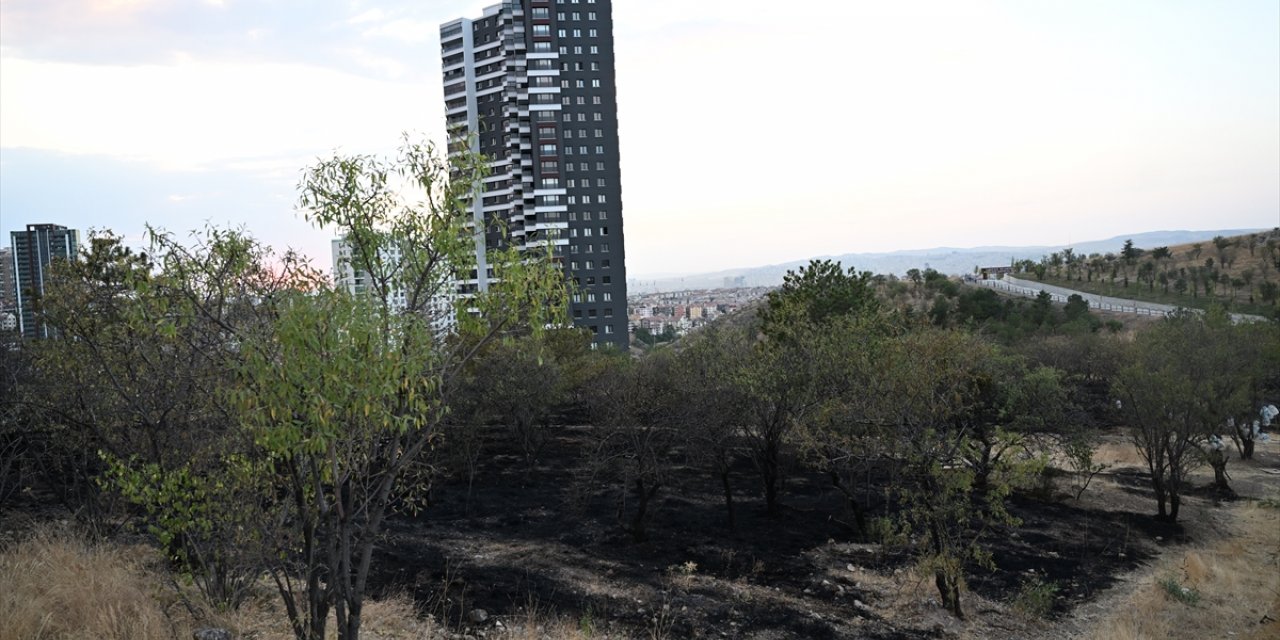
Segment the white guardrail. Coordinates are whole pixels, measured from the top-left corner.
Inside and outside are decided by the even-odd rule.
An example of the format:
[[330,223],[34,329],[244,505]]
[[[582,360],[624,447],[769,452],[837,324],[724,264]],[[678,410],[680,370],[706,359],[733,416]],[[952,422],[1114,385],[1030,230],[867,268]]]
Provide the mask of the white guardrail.
[[[1049,294],[1053,301],[1063,303],[1072,295],[1080,295],[1088,304],[1090,309],[1159,317],[1165,317],[1180,311],[1179,307],[1169,305],[1102,296],[1016,278],[1006,274],[1001,279],[976,280],[980,285],[1017,295],[1036,298],[1042,290]],[[1233,323],[1265,321],[1265,318],[1255,315],[1231,313]],[[1191,309],[1195,312],[1200,313],[1199,310]]]

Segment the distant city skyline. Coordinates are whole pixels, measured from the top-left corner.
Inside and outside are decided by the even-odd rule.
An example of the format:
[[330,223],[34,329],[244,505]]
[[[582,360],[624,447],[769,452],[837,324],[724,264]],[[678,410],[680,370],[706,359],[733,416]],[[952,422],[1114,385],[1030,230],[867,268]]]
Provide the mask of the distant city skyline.
[[[1124,2],[677,2],[673,0],[614,0],[623,199],[627,216],[627,271],[638,278],[785,262],[814,256],[946,246],[1059,245],[1157,229],[1269,228],[1280,225],[1280,6],[1270,1],[1215,3]],[[443,117],[438,24],[461,15],[476,15],[492,1],[345,3],[129,0],[5,0],[0,18],[0,239],[30,223],[54,222],[83,230],[110,228],[140,245],[144,221],[182,235],[207,223],[242,227],[276,248],[294,247],[326,267],[333,232],[311,229],[292,208],[303,166],[331,153],[391,153],[404,130],[441,141]]]

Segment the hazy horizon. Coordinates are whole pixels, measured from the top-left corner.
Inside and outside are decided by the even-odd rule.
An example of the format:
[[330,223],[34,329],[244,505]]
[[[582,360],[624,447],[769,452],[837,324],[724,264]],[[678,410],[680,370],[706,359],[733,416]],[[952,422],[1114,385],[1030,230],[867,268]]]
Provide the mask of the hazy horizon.
[[[629,276],[708,272],[822,256],[944,246],[1057,246],[1151,229],[1271,228],[1280,221],[1280,4],[1261,0],[1231,3],[966,1],[745,3],[617,0],[614,4],[624,218]],[[331,153],[390,153],[404,130],[438,141],[443,133],[438,24],[459,16],[478,16],[489,1],[311,3],[289,0],[263,5],[232,0],[6,0],[0,7],[0,239],[29,222],[54,222],[78,228],[110,228],[137,243],[145,220],[181,235],[209,223],[243,227],[276,248],[294,247],[327,266],[330,232],[310,228],[292,208],[303,166]]]

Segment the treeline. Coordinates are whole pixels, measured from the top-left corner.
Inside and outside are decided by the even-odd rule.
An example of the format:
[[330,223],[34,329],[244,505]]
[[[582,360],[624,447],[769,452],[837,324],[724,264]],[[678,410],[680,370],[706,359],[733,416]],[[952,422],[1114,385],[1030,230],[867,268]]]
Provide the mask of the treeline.
[[[832,518],[846,523],[849,536],[911,551],[934,580],[946,608],[959,617],[965,574],[991,565],[990,536],[1017,524],[1008,507],[1011,493],[1044,487],[1050,454],[1066,460],[1079,493],[1099,468],[1092,460],[1093,427],[1124,421],[1148,460],[1159,516],[1176,520],[1188,470],[1210,460],[1226,485],[1226,457],[1201,453],[1214,438],[1233,438],[1242,457],[1251,456],[1255,407],[1276,394],[1280,341],[1275,324],[1231,325],[1221,313],[1173,318],[1129,341],[1095,330],[1054,331],[1088,314],[1035,303],[1010,306],[933,274],[919,275],[926,310],[891,293],[888,281],[822,261],[790,274],[751,319],[714,326],[642,358],[590,349],[590,336],[569,328],[563,277],[555,263],[504,250],[488,253],[498,282],[487,291],[445,306],[452,281],[472,269],[467,186],[481,176],[478,157],[449,169],[422,146],[408,145],[397,162],[339,156],[307,170],[300,205],[314,223],[339,228],[352,248],[352,266],[367,277],[363,295],[336,289],[295,255],[274,255],[243,233],[212,230],[185,244],[157,232],[147,253],[136,254],[111,235],[95,236],[81,261],[60,265],[42,311],[58,338],[10,345],[3,351],[4,397],[0,439],[0,499],[29,487],[52,496],[102,536],[130,518],[145,525],[175,564],[215,601],[235,607],[262,574],[275,583],[297,638],[323,639],[331,612],[340,638],[357,639],[376,545],[390,517],[431,517],[432,490],[444,474],[471,487],[495,428],[522,454],[530,483],[549,438],[565,424],[587,424],[580,491],[616,503],[617,524],[639,542],[650,536],[654,512],[683,488],[673,480],[676,468],[698,467],[723,496],[724,527],[732,531],[747,499],[787,527],[787,475],[798,468],[819,473],[844,500]],[[396,173],[423,187],[424,200],[404,202],[390,184]],[[1023,329],[993,341],[991,327],[1015,322]],[[753,470],[751,484],[739,487],[743,462]],[[405,310],[391,306],[392,292],[405,292]]]
[[1055,305],[1047,292],[1031,300],[999,295],[992,289],[970,286],[930,268],[909,270],[904,277],[876,275],[872,280],[881,296],[892,306],[900,310],[908,321],[926,322],[940,328],[954,328],[974,331],[1006,345],[1012,345],[1032,339],[1065,334],[1095,333],[1104,330],[1115,332],[1123,327],[1118,321],[1104,321],[1090,312],[1087,302],[1079,295],[1071,295],[1065,305]]
[[1083,255],[1067,249],[1047,255],[1039,261],[1023,260],[1014,265],[1018,273],[1044,281],[1058,283],[1095,293],[1160,301],[1200,308],[1216,303],[1237,311],[1261,314],[1275,319],[1280,311],[1280,229],[1234,237],[1215,236],[1210,242],[1199,242],[1176,247],[1162,246],[1144,249],[1127,240],[1120,252]]
[[[0,498],[31,489],[30,498],[48,495],[68,508],[89,531],[108,536],[124,523],[141,522],[176,565],[214,604],[235,608],[264,574],[276,586],[296,637],[321,640],[332,617],[339,638],[357,639],[376,544],[390,516],[424,505],[436,458],[449,432],[450,416],[464,414],[459,391],[495,344],[520,336],[534,340],[567,322],[564,276],[556,264],[508,250],[491,250],[486,258],[498,281],[488,291],[457,299],[453,284],[475,269],[468,202],[487,165],[459,149],[447,165],[427,146],[407,142],[395,161],[365,156],[335,157],[307,169],[298,206],[314,224],[335,229],[345,237],[365,289],[357,295],[340,288],[294,253],[275,254],[241,231],[208,230],[184,241],[153,230],[149,250],[138,254],[109,233],[94,236],[79,261],[56,264],[39,312],[57,337],[40,341],[11,341],[0,352],[5,373],[0,429]],[[416,186],[416,193],[403,197],[397,181]]]

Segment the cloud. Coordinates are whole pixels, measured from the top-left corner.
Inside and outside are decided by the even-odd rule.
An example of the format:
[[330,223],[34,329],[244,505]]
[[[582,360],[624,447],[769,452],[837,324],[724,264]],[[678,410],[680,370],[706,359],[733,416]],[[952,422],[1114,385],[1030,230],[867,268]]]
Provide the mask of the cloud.
[[406,19],[398,19],[367,30],[361,33],[366,37],[383,38],[389,38],[407,43],[420,43],[439,36],[438,25],[430,22]]
[[0,232],[7,241],[10,232],[32,222],[53,222],[86,231],[90,229],[110,229],[127,237],[133,246],[146,246],[142,239],[147,222],[173,232],[177,238],[185,238],[189,231],[213,224],[222,227],[245,227],[256,237],[277,248],[295,247],[327,264],[329,232],[313,228],[295,212],[297,171],[313,160],[297,159],[290,171],[292,179],[285,181],[264,179],[257,167],[229,168],[216,167],[200,172],[176,172],[110,156],[63,153],[28,149],[0,148],[0,162],[5,169],[0,175]]
[[[0,41],[11,58],[111,66],[168,64],[178,52],[196,59],[288,63],[323,66],[375,77],[416,71],[421,82],[437,71],[437,65],[424,65],[423,45],[436,36],[440,16],[456,5],[460,14],[467,1],[447,0],[425,3],[408,0],[392,0],[374,8],[307,0],[276,0],[272,2],[193,2],[172,0],[6,0],[0,4]],[[355,48],[366,49],[368,57],[398,61],[400,67],[384,64],[371,65],[346,53]]]
[[381,22],[385,16],[384,12],[381,9],[375,8],[363,12],[352,17],[347,20],[347,24],[361,24],[371,22]]
[[234,160],[292,158],[342,146],[363,151],[392,147],[402,130],[418,128],[431,130],[443,107],[424,84],[372,79],[326,68],[296,64],[258,64],[194,61],[182,64],[133,66],[91,66],[0,57],[0,74],[5,78],[5,91],[0,94],[0,127],[4,132],[3,146],[38,148],[78,154],[107,154],[176,169],[199,169]]

